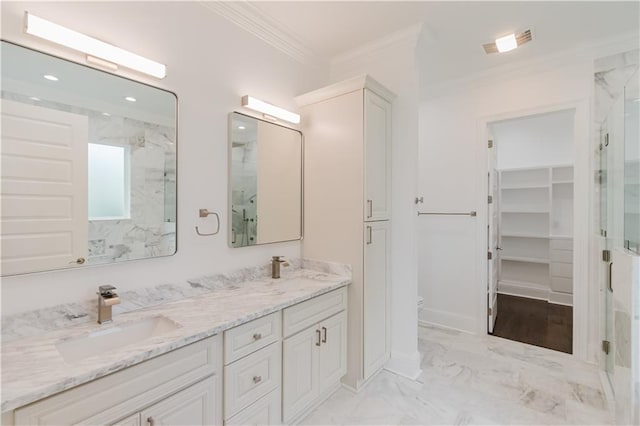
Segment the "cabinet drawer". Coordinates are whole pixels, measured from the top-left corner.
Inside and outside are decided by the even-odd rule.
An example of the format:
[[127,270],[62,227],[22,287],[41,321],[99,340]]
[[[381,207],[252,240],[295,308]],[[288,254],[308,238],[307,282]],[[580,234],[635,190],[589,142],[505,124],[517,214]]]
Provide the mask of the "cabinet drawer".
[[321,321],[345,309],[347,305],[347,288],[344,287],[287,308],[283,312],[283,336],[287,337],[300,331],[312,326]]
[[550,244],[550,249],[567,250],[573,250],[573,240],[571,239],[551,239]]
[[221,373],[222,361],[222,340],[220,334],[117,372],[21,408],[15,410],[15,425],[112,424],[123,417],[138,412],[140,408],[161,400],[174,393],[176,389],[181,389],[207,376]]
[[224,339],[225,365],[226,365],[279,340],[281,335],[281,316],[280,311],[258,319],[257,319],[224,332]]
[[565,263],[550,263],[550,273],[552,277],[573,278],[573,264]]
[[231,418],[225,421],[225,425],[251,426],[266,425],[279,425],[281,422],[281,395],[280,388],[271,392],[237,414]]
[[552,262],[569,263],[573,263],[573,250],[564,250],[550,249],[550,261]]
[[570,278],[555,277],[551,277],[551,287],[552,291],[566,293],[572,294],[573,290],[573,280]]
[[274,343],[225,367],[224,374],[224,419],[229,419],[243,409],[280,386],[281,380],[281,347],[280,343]]

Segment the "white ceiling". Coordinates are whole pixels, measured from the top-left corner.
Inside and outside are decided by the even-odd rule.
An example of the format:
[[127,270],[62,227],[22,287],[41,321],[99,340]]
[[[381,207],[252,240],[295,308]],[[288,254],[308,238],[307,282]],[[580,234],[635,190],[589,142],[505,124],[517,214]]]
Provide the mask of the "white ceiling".
[[[577,47],[598,44],[619,36],[630,36],[639,29],[640,2],[558,2],[495,2],[415,1],[411,2],[391,1],[298,1],[294,2],[270,1],[250,2],[270,22],[277,25],[281,31],[300,43],[324,61],[419,23],[425,23],[434,40],[426,47],[431,81],[441,81],[476,73],[517,60],[533,59],[539,56],[556,53]],[[486,55],[480,45],[503,35],[528,28],[532,29],[534,40],[521,48],[505,54]]]

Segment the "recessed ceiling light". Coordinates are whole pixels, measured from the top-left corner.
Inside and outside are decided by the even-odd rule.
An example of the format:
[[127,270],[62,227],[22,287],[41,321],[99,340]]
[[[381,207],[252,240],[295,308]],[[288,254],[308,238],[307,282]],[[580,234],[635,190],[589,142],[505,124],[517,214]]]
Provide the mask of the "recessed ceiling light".
[[41,99],[37,97],[31,97],[28,99],[35,101],[40,101]]
[[239,125],[237,128],[240,130],[245,130],[246,128],[245,126]]
[[501,53],[507,52],[516,49],[518,46],[517,41],[514,33],[505,36],[497,39],[495,41],[498,51]]
[[125,97],[125,101],[126,100],[130,102],[135,102],[138,100],[135,98],[130,96],[126,96],[128,97]]
[[102,115],[105,116],[111,116],[111,114],[107,112],[103,112]]
[[48,74],[46,75],[43,76],[43,77],[48,80],[53,81],[57,81],[59,80],[56,76]]

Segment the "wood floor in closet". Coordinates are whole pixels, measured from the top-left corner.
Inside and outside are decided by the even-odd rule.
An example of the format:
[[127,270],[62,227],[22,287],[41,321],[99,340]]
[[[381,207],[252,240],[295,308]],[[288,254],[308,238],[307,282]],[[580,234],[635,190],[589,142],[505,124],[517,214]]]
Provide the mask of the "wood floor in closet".
[[493,335],[504,338],[534,345],[571,354],[572,348],[573,315],[571,306],[567,306],[549,303],[545,301],[499,294],[498,299],[498,314],[495,325]]

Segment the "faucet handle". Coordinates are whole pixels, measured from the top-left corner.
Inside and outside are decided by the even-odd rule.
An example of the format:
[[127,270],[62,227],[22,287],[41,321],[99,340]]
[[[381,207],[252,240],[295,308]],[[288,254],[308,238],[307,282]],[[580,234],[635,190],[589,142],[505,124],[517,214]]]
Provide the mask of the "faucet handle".
[[101,285],[103,286],[99,286],[99,290],[98,294],[99,294],[104,297],[113,297],[117,296],[117,293],[113,290],[116,290],[116,287],[111,285]]

